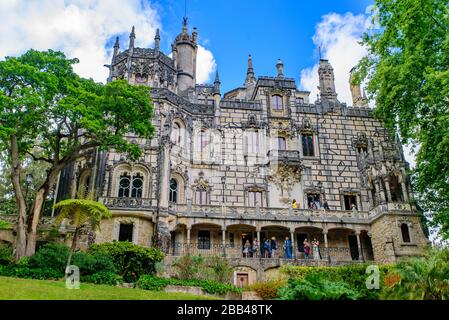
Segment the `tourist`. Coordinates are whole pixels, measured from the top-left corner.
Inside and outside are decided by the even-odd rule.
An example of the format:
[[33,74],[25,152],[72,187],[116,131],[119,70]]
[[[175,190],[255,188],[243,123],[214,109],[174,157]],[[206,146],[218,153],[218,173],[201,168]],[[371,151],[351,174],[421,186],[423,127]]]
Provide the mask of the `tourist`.
[[305,259],[308,259],[310,254],[310,244],[307,239],[308,238],[306,238],[303,243],[304,245],[304,255]]
[[319,241],[314,238],[313,242],[312,240],[313,254],[313,258],[314,260],[318,260],[321,259],[319,247]]
[[325,199],[324,198],[323,207],[325,210],[329,210],[329,206],[327,200]]
[[271,253],[271,257],[274,258],[275,256],[275,252],[277,249],[276,240],[274,236],[273,238],[272,236],[270,245]]
[[292,204],[292,209],[297,209],[298,207],[296,199],[293,199]]
[[244,257],[247,258],[249,256],[251,245],[249,241],[250,240],[246,240],[245,244],[244,245],[243,254],[244,252]]
[[265,244],[266,239],[264,237],[263,239],[260,246],[260,254],[263,259],[265,256],[266,247]]
[[268,258],[272,257],[271,256],[270,247],[270,240],[268,239],[266,239],[264,243],[265,251],[265,256],[263,257]]
[[259,245],[258,241],[257,240],[256,238],[253,243],[253,257],[256,258],[258,257]]
[[284,247],[285,259],[292,259],[292,243],[291,241],[287,236],[284,242]]

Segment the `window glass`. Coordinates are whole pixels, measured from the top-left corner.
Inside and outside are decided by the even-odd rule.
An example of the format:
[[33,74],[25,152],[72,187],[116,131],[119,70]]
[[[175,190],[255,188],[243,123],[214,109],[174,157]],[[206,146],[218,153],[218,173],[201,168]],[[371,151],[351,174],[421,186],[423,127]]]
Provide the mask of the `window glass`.
[[283,137],[279,137],[277,138],[278,144],[278,150],[286,150],[286,139]]
[[130,178],[125,174],[120,177],[119,184],[118,197],[129,197],[130,189]]
[[198,249],[210,249],[211,245],[210,240],[210,231],[204,231],[200,230],[199,232],[198,230]]
[[302,138],[303,156],[314,156],[314,146],[313,135],[311,134],[304,134],[303,133]]
[[278,110],[282,110],[283,108],[283,101],[281,96],[279,95],[273,95],[272,98],[272,109]]
[[177,203],[178,197],[178,184],[177,180],[172,178],[170,181],[170,184],[169,201],[173,203]]

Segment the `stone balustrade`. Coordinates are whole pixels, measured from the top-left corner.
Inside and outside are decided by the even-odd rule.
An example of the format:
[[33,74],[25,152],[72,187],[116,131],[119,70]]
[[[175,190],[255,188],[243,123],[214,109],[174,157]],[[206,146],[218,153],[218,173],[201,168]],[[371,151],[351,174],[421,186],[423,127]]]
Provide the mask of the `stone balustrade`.
[[124,210],[131,209],[137,210],[153,209],[157,207],[157,200],[153,198],[140,198],[118,197],[102,197],[98,200],[110,209],[126,209]]

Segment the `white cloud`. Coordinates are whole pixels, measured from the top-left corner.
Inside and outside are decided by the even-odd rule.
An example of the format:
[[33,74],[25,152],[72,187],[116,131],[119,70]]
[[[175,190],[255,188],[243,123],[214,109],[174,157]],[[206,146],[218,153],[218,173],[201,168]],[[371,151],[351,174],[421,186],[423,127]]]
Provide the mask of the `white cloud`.
[[198,45],[197,59],[196,78],[197,83],[208,83],[211,78],[211,76],[216,69],[216,62],[213,56],[212,52],[206,49],[202,45]]
[[[349,72],[366,53],[366,49],[358,43],[363,33],[367,29],[370,24],[370,19],[366,14],[354,15],[349,12],[343,15],[332,13],[323,16],[321,22],[317,24],[315,33],[313,37],[314,44],[321,47],[321,51],[322,57],[328,59],[334,69],[336,89],[340,101],[352,106],[352,100],[349,87]],[[317,71],[318,69],[318,63],[311,68],[307,68],[301,71],[301,78],[300,82],[303,89],[311,91],[310,100],[315,101],[318,91],[317,87],[319,83]]]

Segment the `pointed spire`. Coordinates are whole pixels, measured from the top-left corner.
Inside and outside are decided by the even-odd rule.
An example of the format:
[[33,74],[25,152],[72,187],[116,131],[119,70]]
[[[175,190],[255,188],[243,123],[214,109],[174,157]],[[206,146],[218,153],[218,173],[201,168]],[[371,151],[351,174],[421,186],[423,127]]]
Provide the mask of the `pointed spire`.
[[132,30],[129,37],[130,39],[129,44],[129,48],[130,50],[134,48],[134,42],[136,37],[135,34],[135,28],[136,27],[132,26]]
[[215,76],[214,85],[214,92],[212,93],[216,94],[220,94],[220,85],[221,83],[219,79],[218,68],[217,68]]
[[155,43],[155,50],[158,51],[160,50],[160,39],[159,28],[157,28],[155,38],[154,37]]
[[186,16],[184,17],[183,18],[183,26],[182,33],[187,33],[187,22],[188,18]]
[[246,79],[244,84],[247,85],[254,83],[255,83],[255,77],[252,62],[252,58],[251,54],[249,54],[248,59],[248,65]]
[[116,40],[114,45],[113,58],[113,59],[118,55],[120,46],[119,45],[119,38],[117,35]]

